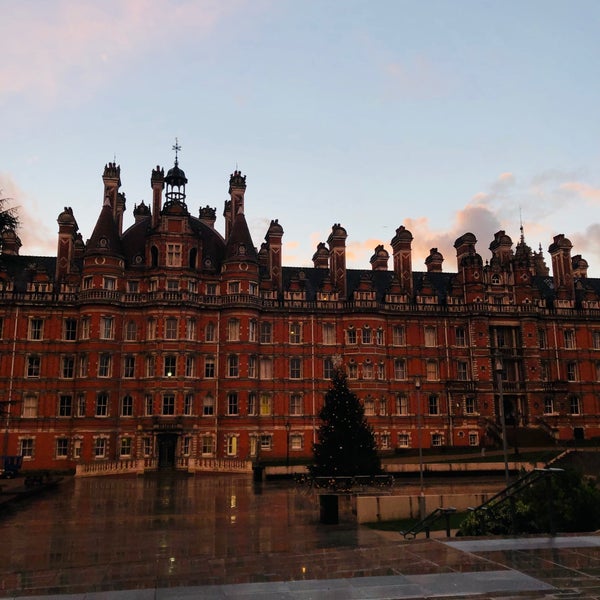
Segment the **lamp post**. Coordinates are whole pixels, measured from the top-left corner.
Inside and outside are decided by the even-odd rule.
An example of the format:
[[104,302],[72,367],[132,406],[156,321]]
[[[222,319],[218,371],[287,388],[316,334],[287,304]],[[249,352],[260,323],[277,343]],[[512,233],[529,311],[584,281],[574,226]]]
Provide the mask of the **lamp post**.
[[419,518],[424,520],[425,514],[425,500],[424,491],[423,468],[422,430],[422,415],[420,394],[421,386],[421,380],[419,376],[415,376],[415,383],[417,407],[417,429],[419,460],[419,483],[420,487],[419,502]]
[[290,432],[291,426],[288,420],[285,424],[286,434],[286,467],[289,468],[289,454],[290,436]]
[[498,400],[499,405],[498,407],[501,424],[501,429],[503,452],[505,471],[505,483],[508,488],[510,481],[508,461],[506,426],[503,392],[503,378],[502,380],[503,364],[501,358],[496,357],[495,362],[495,367],[494,369],[497,375],[497,382],[499,399]]

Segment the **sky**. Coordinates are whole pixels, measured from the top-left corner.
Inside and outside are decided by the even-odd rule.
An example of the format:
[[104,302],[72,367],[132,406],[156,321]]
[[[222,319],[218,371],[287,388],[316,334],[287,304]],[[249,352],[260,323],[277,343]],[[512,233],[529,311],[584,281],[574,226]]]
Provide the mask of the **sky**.
[[366,269],[378,243],[387,247],[401,224],[413,234],[413,270],[421,271],[431,247],[443,253],[445,271],[456,271],[454,241],[468,231],[476,234],[478,251],[486,261],[495,231],[504,230],[517,244],[522,224],[526,241],[535,251],[541,245],[549,267],[548,246],[562,232],[590,265],[589,276],[600,277],[600,2],[593,0],[87,0],[0,0],[0,195],[20,211],[22,255],[56,255],[58,216],[65,206],[71,206],[84,240],[90,237],[103,202],[103,165],[115,161],[121,166],[122,191],[127,197],[126,227],[133,223],[133,207],[142,201],[151,205],[150,175],[154,166],[173,167],[175,139],[180,144],[179,165],[187,174],[187,205],[194,216],[204,205],[217,208],[217,230],[224,232],[223,209],[230,174],[237,169],[247,176],[245,211],[255,246],[260,247],[272,218],[284,228],[283,265],[310,267],[318,242],[326,242],[333,224],[340,223],[347,231],[347,267]]

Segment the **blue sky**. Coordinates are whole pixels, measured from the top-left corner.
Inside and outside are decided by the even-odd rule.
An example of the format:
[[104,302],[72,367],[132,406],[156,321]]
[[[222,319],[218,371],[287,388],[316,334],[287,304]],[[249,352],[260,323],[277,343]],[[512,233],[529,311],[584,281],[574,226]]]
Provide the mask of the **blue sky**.
[[150,174],[154,166],[172,167],[175,137],[181,145],[180,164],[189,179],[187,203],[193,215],[206,204],[217,208],[217,228],[223,232],[222,212],[230,173],[237,168],[247,175],[246,214],[256,246],[260,246],[272,218],[284,227],[284,265],[308,265],[319,241],[326,241],[334,222],[347,228],[348,267],[367,269],[376,244],[388,244],[401,224],[413,232],[413,269],[422,271],[430,248],[437,247],[445,255],[444,270],[457,269],[453,241],[468,230],[478,237],[478,252],[487,260],[493,234],[503,228],[517,243],[521,218],[528,244],[546,251],[554,235],[564,233],[590,264],[590,276],[600,276],[600,35],[600,3],[595,0],[317,0],[71,0],[0,0],[2,61],[0,69],[0,189],[22,213],[21,254],[55,254],[58,213],[71,205],[84,239],[89,238],[102,204],[102,169],[116,157],[127,202],[125,227],[133,223],[133,205],[151,199]]

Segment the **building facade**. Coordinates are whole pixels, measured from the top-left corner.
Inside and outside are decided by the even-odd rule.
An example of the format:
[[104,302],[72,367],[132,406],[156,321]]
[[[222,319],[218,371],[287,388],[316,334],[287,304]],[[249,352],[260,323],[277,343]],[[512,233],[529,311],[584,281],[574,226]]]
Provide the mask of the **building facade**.
[[58,241],[56,257],[25,256],[15,232],[4,233],[0,258],[0,404],[3,422],[3,454],[22,454],[26,467],[61,469],[109,461],[143,460],[149,468],[213,459],[292,462],[310,457],[319,424],[318,414],[335,365],[342,360],[351,389],[361,398],[381,451],[433,446],[486,446],[499,444],[502,420],[509,431],[564,440],[600,437],[600,280],[587,278],[587,262],[579,256],[571,256],[572,244],[561,234],[550,244],[551,274],[540,251],[531,251],[522,234],[516,246],[503,230],[492,239],[488,261],[477,252],[475,235],[468,232],[456,240],[456,271],[442,271],[443,256],[433,247],[423,270],[412,270],[412,233],[400,226],[391,241],[392,255],[381,245],[376,247],[368,269],[346,268],[346,229],[335,223],[327,241],[317,245],[311,268],[282,265],[283,226],[272,220],[260,248],[255,247],[245,219],[246,178],[237,170],[230,177],[222,234],[216,228],[216,209],[205,206],[194,217],[187,206],[187,179],[177,160],[167,174],[158,166],[151,174],[152,201],[133,207],[134,224],[123,230],[126,197],[120,191],[120,167],[110,162],[103,171],[104,191],[97,222],[89,240],[84,242],[71,207],[58,216]]

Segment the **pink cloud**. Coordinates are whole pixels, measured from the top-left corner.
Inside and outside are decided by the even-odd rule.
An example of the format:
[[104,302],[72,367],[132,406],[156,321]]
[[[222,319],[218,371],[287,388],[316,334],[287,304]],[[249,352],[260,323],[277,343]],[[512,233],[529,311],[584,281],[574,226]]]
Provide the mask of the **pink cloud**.
[[0,99],[17,94],[52,103],[64,92],[70,96],[81,93],[88,87],[96,89],[110,79],[114,72],[131,67],[131,62],[146,57],[151,58],[155,52],[189,35],[200,38],[211,33],[219,23],[248,4],[247,0],[229,0],[225,2],[213,0],[170,2],[166,0],[106,0],[102,2],[60,0],[47,3],[18,2],[3,14],[0,24],[0,37],[3,41],[3,59],[0,65]]
[[560,185],[559,189],[568,192],[572,193],[585,200],[590,201],[593,203],[600,202],[600,189],[585,183],[572,181],[573,182],[566,182]]

